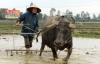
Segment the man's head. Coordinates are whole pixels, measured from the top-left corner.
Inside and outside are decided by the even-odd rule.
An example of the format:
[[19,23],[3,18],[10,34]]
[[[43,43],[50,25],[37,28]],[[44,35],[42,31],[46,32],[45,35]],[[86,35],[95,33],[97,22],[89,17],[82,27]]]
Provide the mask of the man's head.
[[32,8],[32,12],[35,13],[37,13],[37,8]]

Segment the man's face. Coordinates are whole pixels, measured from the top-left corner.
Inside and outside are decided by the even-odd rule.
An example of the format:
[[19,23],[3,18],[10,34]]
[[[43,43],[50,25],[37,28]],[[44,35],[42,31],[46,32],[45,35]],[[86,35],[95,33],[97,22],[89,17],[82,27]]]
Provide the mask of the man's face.
[[33,13],[37,13],[37,8],[33,8],[32,11]]

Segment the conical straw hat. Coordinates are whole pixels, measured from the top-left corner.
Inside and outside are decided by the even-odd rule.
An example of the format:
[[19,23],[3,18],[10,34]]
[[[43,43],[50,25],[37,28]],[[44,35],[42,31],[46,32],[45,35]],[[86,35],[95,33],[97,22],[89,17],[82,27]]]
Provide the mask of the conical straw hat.
[[41,9],[35,4],[34,4],[27,8],[27,11],[30,11],[30,9],[35,8],[37,8],[37,13],[40,13],[41,11]]

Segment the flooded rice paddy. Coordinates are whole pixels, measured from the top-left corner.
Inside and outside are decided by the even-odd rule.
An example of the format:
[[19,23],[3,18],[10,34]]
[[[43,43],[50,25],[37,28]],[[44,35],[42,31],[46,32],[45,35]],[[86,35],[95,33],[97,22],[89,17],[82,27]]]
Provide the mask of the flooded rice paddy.
[[[24,40],[23,37],[19,35],[15,35],[13,40],[13,36],[11,35],[2,35],[4,36],[0,36],[0,64],[62,64],[67,63],[61,60],[66,56],[67,52],[66,48],[64,51],[59,51],[57,52],[59,59],[58,59],[55,61],[54,61],[52,56],[52,52],[43,52],[42,56],[40,58],[39,53],[40,52],[35,53],[37,52],[32,52],[32,54],[30,54],[26,55],[24,50],[22,53],[21,50],[20,52],[19,50],[17,55],[16,52],[13,51],[13,56],[11,56],[11,52],[9,51],[7,56],[7,52],[4,50],[10,49],[25,50],[24,46],[23,48],[24,44]],[[100,39],[82,38],[75,38],[74,36],[73,41],[73,51],[71,56],[67,64],[100,64]],[[33,48],[32,46],[31,50],[39,50],[41,45],[41,37],[39,37],[39,42],[36,42],[36,40],[33,41]],[[50,51],[51,49],[47,47],[45,47],[45,50],[49,50]]]

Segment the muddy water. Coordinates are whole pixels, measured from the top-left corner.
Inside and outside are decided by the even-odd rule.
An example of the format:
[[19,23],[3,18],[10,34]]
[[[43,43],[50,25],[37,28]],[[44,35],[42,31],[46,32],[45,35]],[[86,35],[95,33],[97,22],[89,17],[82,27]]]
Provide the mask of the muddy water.
[[[20,54],[15,54],[17,53],[13,52],[13,56],[9,56],[12,54],[9,52],[7,57],[7,53],[4,51],[7,49],[15,49],[13,48],[18,49],[26,49],[21,47],[25,46],[24,45],[23,37],[21,36],[14,36],[14,45],[16,46],[13,46],[13,36],[9,35],[5,36],[0,36],[0,64],[62,64],[67,63],[61,60],[66,56],[67,52],[66,48],[64,51],[59,51],[57,52],[58,54],[59,59],[55,60],[57,61],[53,61],[52,54],[51,52],[43,52],[42,56],[41,57],[37,56],[39,55],[39,51],[38,53],[33,52],[32,54],[26,55],[25,52],[17,52]],[[100,40],[98,39],[82,38],[73,38],[73,51],[71,56],[67,64],[100,64]],[[39,37],[39,41],[37,44],[35,40],[33,42],[33,48],[32,46],[31,50],[37,50],[35,49],[39,50],[41,45],[41,37]],[[47,46],[45,49],[46,50],[50,50]]]

